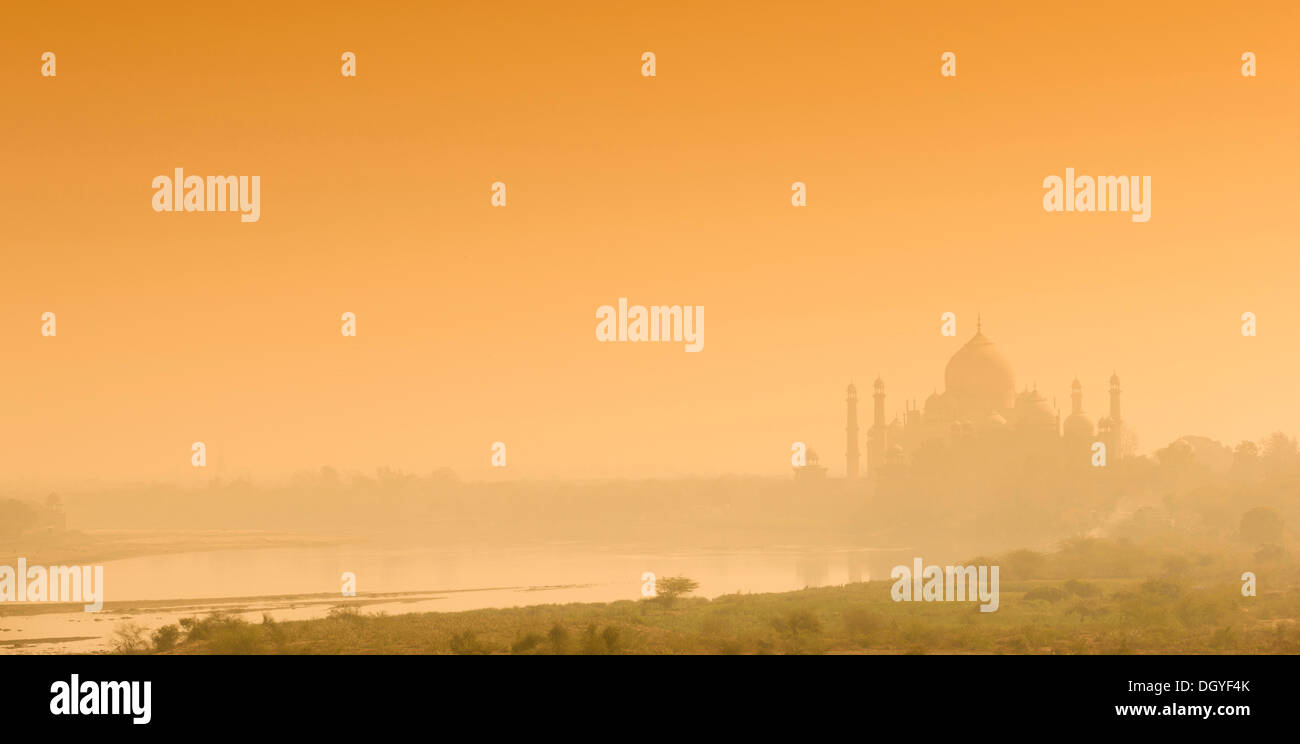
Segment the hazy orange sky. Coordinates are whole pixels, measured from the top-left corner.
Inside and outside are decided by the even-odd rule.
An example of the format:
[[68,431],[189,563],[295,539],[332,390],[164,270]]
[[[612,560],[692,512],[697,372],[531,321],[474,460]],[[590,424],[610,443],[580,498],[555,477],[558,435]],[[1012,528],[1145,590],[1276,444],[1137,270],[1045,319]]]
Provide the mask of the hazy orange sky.
[[[0,274],[0,482],[60,483],[81,479],[208,478],[219,461],[226,474],[285,475],[305,467],[453,469],[467,479],[788,472],[791,441],[808,441],[842,475],[845,384],[885,377],[892,413],[942,387],[945,360],[973,333],[976,312],[1018,374],[1067,409],[1070,380],[1079,375],[1091,415],[1104,415],[1104,384],[1113,369],[1124,379],[1125,415],[1147,452],[1191,432],[1233,443],[1278,429],[1300,432],[1296,228],[1300,164],[1300,11],[1294,3],[1021,3],[302,3],[19,4],[0,28],[1,121]],[[624,297],[635,303],[705,305],[705,351],[688,355],[679,344],[599,344],[594,337],[596,308]],[[1090,175],[1151,175],[1152,220],[1137,225],[1125,214],[1044,213],[1042,179],[1071,167]],[[154,213],[151,180],[180,166],[189,174],[261,176],[261,221],[244,225],[235,214]],[[189,467],[191,441],[209,444],[208,472]],[[491,442],[508,444],[508,468],[489,467]],[[942,312],[959,314],[958,338],[939,335]],[[509,207],[490,207],[490,184],[507,183]],[[791,182],[808,184],[808,207],[790,206]],[[958,77],[939,76],[942,52],[957,53]],[[340,76],[341,52],[357,53],[358,77]],[[1242,312],[1258,314],[1259,337],[1241,337]],[[339,335],[342,312],[358,314],[358,337]],[[642,51],[657,53],[657,78],[640,76]],[[58,337],[40,336],[44,311],[58,313]],[[1242,52],[1258,55],[1258,78],[1240,75]],[[57,78],[40,76],[43,51],[57,53]]]

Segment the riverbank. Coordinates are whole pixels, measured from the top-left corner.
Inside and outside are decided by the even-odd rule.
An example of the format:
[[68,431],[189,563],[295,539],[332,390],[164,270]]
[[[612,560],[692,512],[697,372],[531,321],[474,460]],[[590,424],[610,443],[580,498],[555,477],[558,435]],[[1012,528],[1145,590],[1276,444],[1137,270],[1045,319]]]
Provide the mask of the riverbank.
[[118,651],[195,654],[245,653],[326,654],[509,654],[608,653],[656,654],[873,653],[1104,653],[1300,653],[1300,592],[1293,588],[1244,598],[1237,583],[1198,584],[1164,578],[1003,582],[999,610],[983,614],[974,602],[893,602],[890,582],[871,582],[782,593],[729,595],[710,600],[682,598],[671,604],[650,600],[397,615],[368,614],[355,607],[340,607],[327,618],[303,621],[252,623],[222,615],[193,618],[149,638],[119,638]]

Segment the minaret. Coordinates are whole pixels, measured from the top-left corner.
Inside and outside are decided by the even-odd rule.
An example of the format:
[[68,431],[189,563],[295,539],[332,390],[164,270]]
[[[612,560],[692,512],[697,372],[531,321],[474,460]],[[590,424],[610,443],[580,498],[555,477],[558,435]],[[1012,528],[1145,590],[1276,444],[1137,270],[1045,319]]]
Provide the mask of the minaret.
[[857,407],[858,399],[856,386],[851,382],[847,389],[846,403],[847,407],[846,445],[846,478],[855,480],[859,474],[859,457]]
[[1081,457],[1089,448],[1097,431],[1092,420],[1085,414],[1082,404],[1082,386],[1076,377],[1071,386],[1072,413],[1064,420],[1063,438],[1068,446],[1070,456],[1076,464],[1089,462],[1086,458]]
[[888,426],[885,416],[885,401],[884,382],[878,376],[874,383],[874,409],[873,424],[868,431],[867,442],[867,466],[868,476],[872,478],[878,477],[885,462],[885,455],[888,445]]
[[1118,430],[1121,421],[1120,406],[1120,398],[1121,392],[1120,385],[1120,381],[1117,374],[1113,373],[1110,379],[1110,416],[1111,424],[1113,429]]
[[885,419],[885,400],[884,383],[882,379],[878,376],[874,383],[874,411],[873,428],[877,428],[884,429],[887,425]]

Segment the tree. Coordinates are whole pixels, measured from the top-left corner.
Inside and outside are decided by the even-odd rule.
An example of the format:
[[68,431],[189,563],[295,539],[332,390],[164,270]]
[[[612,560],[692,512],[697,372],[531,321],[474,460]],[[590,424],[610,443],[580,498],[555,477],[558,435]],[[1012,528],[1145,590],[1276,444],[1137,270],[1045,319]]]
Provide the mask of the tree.
[[162,652],[170,651],[176,646],[180,636],[180,630],[178,626],[169,624],[159,628],[152,634],[153,646],[155,650]]
[[567,650],[569,635],[567,629],[556,622],[551,629],[548,634],[550,642],[555,653],[563,653]]
[[821,632],[822,624],[814,612],[808,609],[800,609],[793,611],[784,617],[772,618],[771,623],[777,631],[795,639],[801,635],[815,634]]
[[1294,459],[1297,455],[1297,444],[1296,440],[1282,432],[1274,432],[1264,439],[1263,453],[1265,457],[1281,459]]
[[698,589],[698,582],[683,576],[665,578],[657,581],[655,587],[657,600],[665,606],[672,606],[679,597],[689,594]]
[[1255,480],[1259,471],[1260,449],[1256,443],[1245,439],[1235,447],[1231,469],[1232,474],[1239,479],[1246,480]]
[[1282,537],[1284,522],[1283,517],[1274,509],[1267,507],[1256,507],[1243,514],[1240,525],[1240,536],[1242,540],[1252,545],[1278,544],[1282,542]]
[[1300,458],[1296,440],[1281,432],[1276,432],[1266,437],[1263,443],[1261,460],[1265,465],[1267,471],[1274,473],[1282,472],[1295,464]]
[[1181,469],[1191,467],[1195,462],[1195,451],[1191,444],[1183,437],[1172,442],[1167,446],[1155,452],[1155,456],[1162,468]]
[[114,653],[123,654],[137,654],[147,652],[151,646],[145,636],[145,628],[135,622],[127,621],[115,628],[111,645]]
[[35,525],[37,518],[36,512],[29,504],[16,500],[11,499],[0,502],[0,538],[14,539],[21,535],[29,528]]

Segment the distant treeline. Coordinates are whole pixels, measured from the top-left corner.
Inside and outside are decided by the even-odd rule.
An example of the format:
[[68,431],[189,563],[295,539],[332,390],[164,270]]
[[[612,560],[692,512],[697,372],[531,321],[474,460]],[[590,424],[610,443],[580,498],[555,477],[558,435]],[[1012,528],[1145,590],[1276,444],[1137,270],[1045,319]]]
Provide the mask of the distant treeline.
[[[1117,457],[1103,468],[1057,455],[1038,457],[980,442],[930,443],[872,479],[802,480],[745,476],[667,480],[463,482],[447,469],[421,475],[388,468],[369,474],[324,467],[278,482],[215,478],[200,488],[157,483],[64,493],[70,529],[228,529],[405,531],[471,541],[535,538],[555,540],[664,541],[685,545],[764,545],[821,542],[872,547],[930,545],[981,552],[1047,544],[1071,535],[1193,538],[1284,545],[1300,520],[1300,458],[1295,439],[1279,433],[1229,447],[1204,437],[1183,437],[1147,456]],[[31,522],[26,508],[11,501],[0,507],[0,530]]]

